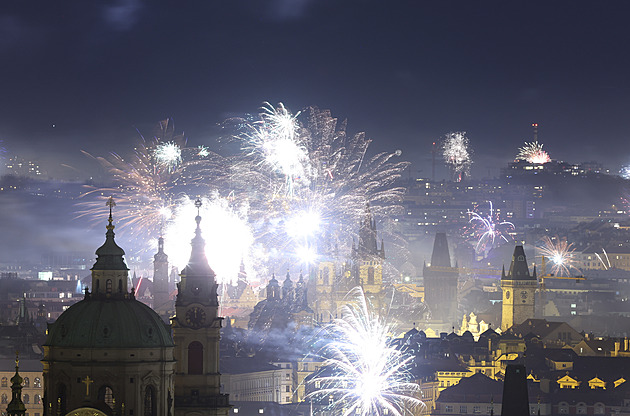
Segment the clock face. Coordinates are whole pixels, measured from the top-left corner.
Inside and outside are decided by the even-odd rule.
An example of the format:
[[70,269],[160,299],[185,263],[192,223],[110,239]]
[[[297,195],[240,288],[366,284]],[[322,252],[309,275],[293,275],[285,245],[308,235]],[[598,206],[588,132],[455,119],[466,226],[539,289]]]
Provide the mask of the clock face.
[[194,307],[186,311],[185,318],[185,322],[193,328],[199,328],[205,323],[206,319],[206,315],[205,311],[201,308],[197,307]]

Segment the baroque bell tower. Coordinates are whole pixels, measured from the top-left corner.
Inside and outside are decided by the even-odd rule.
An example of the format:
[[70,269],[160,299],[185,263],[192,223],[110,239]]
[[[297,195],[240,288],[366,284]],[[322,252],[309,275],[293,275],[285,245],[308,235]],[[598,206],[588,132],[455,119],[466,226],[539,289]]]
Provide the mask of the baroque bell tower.
[[175,379],[175,416],[193,415],[198,416],[227,416],[229,410],[228,395],[220,393],[219,353],[220,333],[222,318],[218,316],[218,301],[216,275],[209,265],[205,253],[205,242],[201,235],[199,210],[202,202],[198,199],[195,203],[198,213],[195,219],[197,225],[192,243],[192,249],[189,263],[182,271],[175,306],[176,314],[172,322],[175,347],[176,368]]
[[154,296],[153,309],[162,317],[168,319],[172,313],[173,304],[169,297],[169,273],[168,257],[164,250],[164,240],[161,235],[158,239],[158,251],[154,256],[154,271],[153,276]]

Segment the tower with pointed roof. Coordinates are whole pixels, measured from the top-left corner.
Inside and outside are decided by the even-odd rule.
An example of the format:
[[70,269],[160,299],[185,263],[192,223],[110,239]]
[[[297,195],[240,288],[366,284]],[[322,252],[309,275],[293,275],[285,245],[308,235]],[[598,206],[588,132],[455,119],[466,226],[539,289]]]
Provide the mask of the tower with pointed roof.
[[22,400],[22,388],[23,378],[19,374],[19,361],[16,353],[15,366],[15,375],[11,378],[11,382],[12,398],[10,402],[7,407],[6,412],[7,416],[24,416],[26,412],[26,407]]
[[383,289],[383,265],[385,258],[385,252],[383,240],[379,249],[377,239],[376,222],[371,211],[369,203],[367,204],[365,210],[364,216],[359,229],[359,240],[357,245],[353,245],[351,257],[355,268],[355,278],[362,287],[365,293],[380,293]]
[[533,319],[535,316],[535,292],[538,286],[535,266],[532,274],[530,274],[523,246],[518,244],[514,250],[509,270],[507,274],[505,272],[505,266],[502,271],[501,286],[503,295],[502,302],[502,317],[501,330],[505,331],[514,325],[520,324],[528,319]]
[[199,209],[202,201],[198,200],[194,203],[199,210],[195,219],[197,226],[191,244],[192,248],[189,263],[180,273],[181,281],[177,284],[178,291],[175,305],[176,313],[172,322],[175,345],[176,372],[175,377],[175,416],[193,415],[198,416],[220,416],[227,415],[230,408],[227,395],[220,393],[219,353],[220,330],[223,318],[218,316],[218,299],[216,277],[207,260],[205,253],[205,242],[201,234]]
[[169,296],[169,274],[168,257],[164,250],[164,240],[161,235],[158,239],[158,251],[154,256],[153,292],[154,296],[153,305],[153,309],[164,319],[169,319],[174,306]]
[[458,309],[457,296],[458,273],[456,268],[451,267],[451,260],[446,233],[438,232],[435,237],[430,266],[425,263],[423,270],[423,274],[425,295],[425,302],[428,306],[432,321],[438,321],[444,323],[445,329],[450,329],[457,319],[457,307]]
[[328,248],[317,265],[310,280],[311,288],[315,290],[310,292],[313,296],[308,300],[314,312],[316,321],[327,322],[334,318],[339,316],[342,306],[347,303],[347,294],[353,287],[360,286],[376,308],[382,307],[384,293],[383,270],[385,259],[385,252],[383,240],[378,245],[376,223],[369,204],[366,204],[364,214],[359,225],[358,241],[353,239],[349,256],[341,258],[332,244],[325,244]]
[[283,283],[282,292],[282,298],[284,302],[293,303],[295,300],[295,291],[293,282],[290,277],[290,273],[287,271],[286,277]]

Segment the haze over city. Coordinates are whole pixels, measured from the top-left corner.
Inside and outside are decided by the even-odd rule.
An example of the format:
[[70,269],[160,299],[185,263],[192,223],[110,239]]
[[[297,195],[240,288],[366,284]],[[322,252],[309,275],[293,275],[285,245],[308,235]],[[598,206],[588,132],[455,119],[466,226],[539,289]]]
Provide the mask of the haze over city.
[[630,103],[629,6],[626,2],[548,1],[513,2],[332,0],[182,1],[106,0],[91,2],[14,1],[0,9],[0,76],[4,80],[0,108],[0,407],[1,415],[296,416],[615,415],[630,415],[630,147],[627,111]]

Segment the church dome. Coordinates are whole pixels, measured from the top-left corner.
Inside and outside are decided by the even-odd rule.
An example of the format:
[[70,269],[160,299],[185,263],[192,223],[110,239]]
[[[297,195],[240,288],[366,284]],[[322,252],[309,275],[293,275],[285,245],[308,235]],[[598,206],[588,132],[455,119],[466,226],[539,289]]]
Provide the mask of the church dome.
[[93,299],[88,295],[85,299],[73,305],[60,315],[55,323],[49,325],[46,346],[77,348],[149,348],[170,347],[174,346],[169,326],[162,321],[158,314],[146,305],[132,298],[124,299]]

